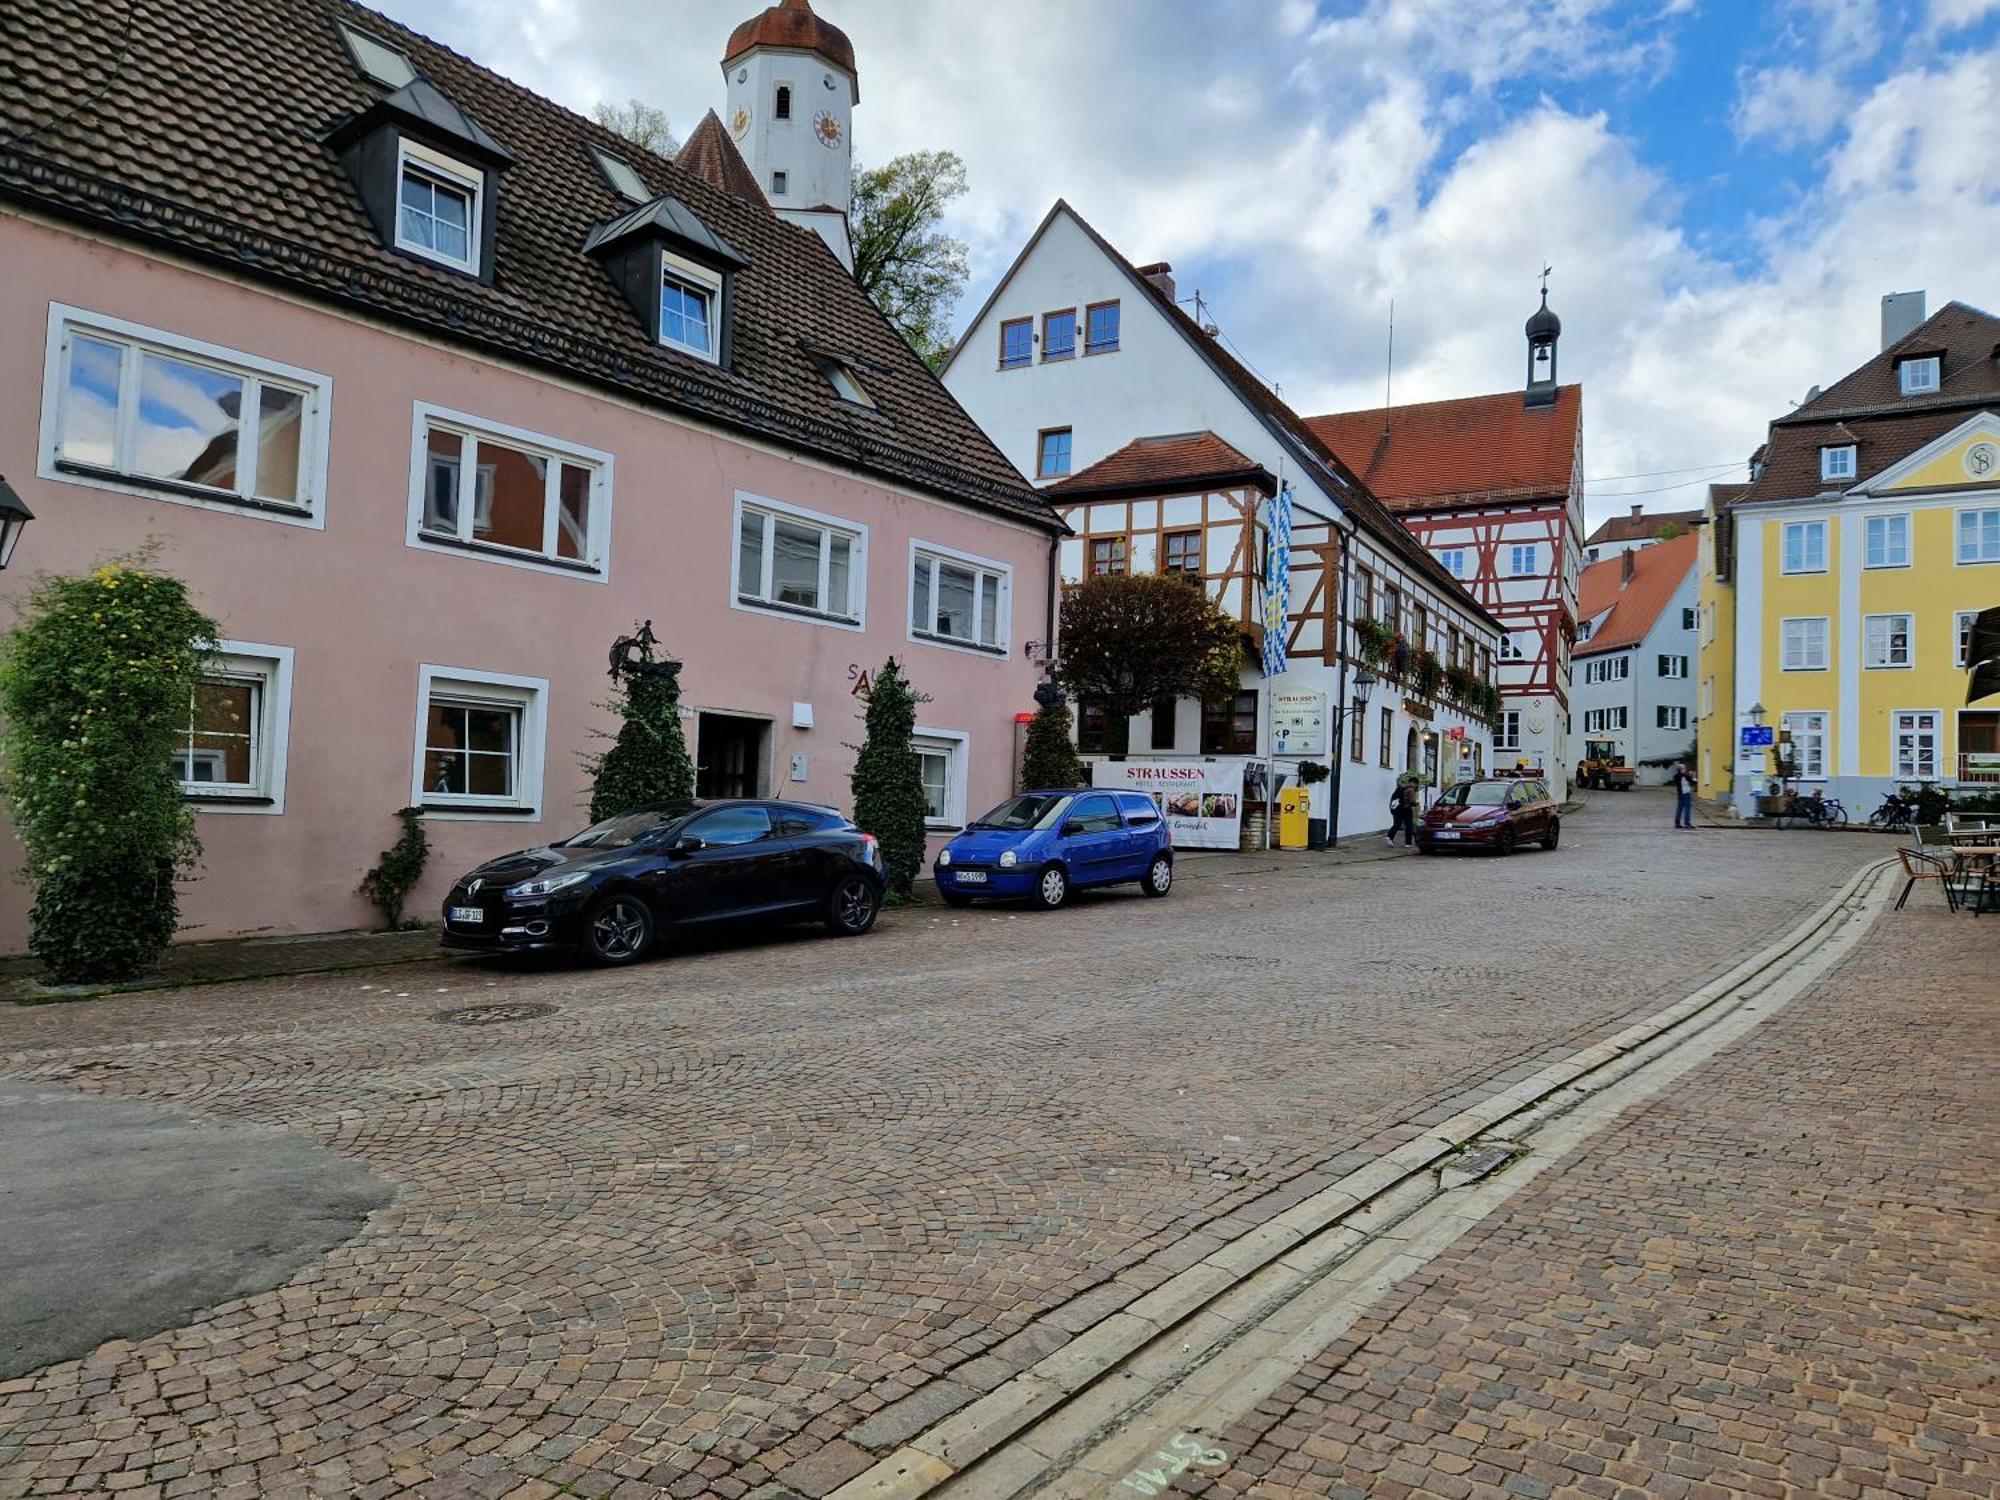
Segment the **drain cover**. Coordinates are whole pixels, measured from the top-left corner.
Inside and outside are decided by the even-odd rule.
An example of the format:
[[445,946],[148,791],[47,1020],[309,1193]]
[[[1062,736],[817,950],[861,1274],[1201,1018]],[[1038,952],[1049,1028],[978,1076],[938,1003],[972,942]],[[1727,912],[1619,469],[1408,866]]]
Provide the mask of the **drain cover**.
[[429,1019],[440,1024],[467,1026],[495,1025],[530,1020],[555,1013],[559,1007],[548,1003],[503,1002],[460,1007],[434,1013]]
[[1442,1165],[1442,1172],[1462,1183],[1478,1180],[1511,1163],[1522,1149],[1513,1142],[1491,1141],[1467,1147]]

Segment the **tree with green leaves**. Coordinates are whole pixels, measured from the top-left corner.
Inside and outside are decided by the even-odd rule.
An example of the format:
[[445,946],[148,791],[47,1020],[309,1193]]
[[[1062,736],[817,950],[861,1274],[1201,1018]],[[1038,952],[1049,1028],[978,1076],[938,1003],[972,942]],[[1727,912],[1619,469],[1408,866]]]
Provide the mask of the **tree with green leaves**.
[[658,155],[672,157],[679,151],[679,143],[671,130],[669,118],[665,112],[636,98],[630,98],[622,105],[602,100],[592,112],[595,121],[645,149]]
[[1027,729],[1022,772],[1023,790],[1056,790],[1087,785],[1087,772],[1074,747],[1071,711],[1063,701],[1057,699],[1041,703]]
[[1244,653],[1243,630],[1206,592],[1171,574],[1105,574],[1065,588],[1060,609],[1059,661],[1061,683],[1078,699],[1118,720],[1142,713],[1161,700],[1194,697],[1206,701],[1228,697],[1239,690]]
[[968,190],[963,160],[949,150],[910,152],[876,168],[855,171],[850,211],[855,279],[917,352],[936,369],[949,349],[949,320],[968,277],[967,246],[942,229],[945,210]]
[[201,693],[199,671],[217,646],[217,627],[194,604],[185,582],[153,568],[144,554],[108,563],[85,575],[46,577],[30,592],[14,628],[0,645],[0,775],[26,855],[25,876],[34,889],[29,945],[56,983],[117,983],[138,977],[172,939],[178,926],[177,875],[194,868],[200,848],[176,767],[187,758]]
[[677,662],[656,656],[657,641],[648,620],[631,636],[619,638],[611,648],[611,675],[620,695],[610,706],[621,718],[621,726],[610,749],[590,762],[593,789],[589,816],[593,823],[629,812],[653,809],[693,798],[696,777],[681,725]]
[[916,696],[898,663],[891,657],[870,684],[865,715],[866,735],[852,773],[855,824],[877,838],[887,869],[890,895],[907,899],[926,853],[926,802],[919,761],[911,745],[916,715]]

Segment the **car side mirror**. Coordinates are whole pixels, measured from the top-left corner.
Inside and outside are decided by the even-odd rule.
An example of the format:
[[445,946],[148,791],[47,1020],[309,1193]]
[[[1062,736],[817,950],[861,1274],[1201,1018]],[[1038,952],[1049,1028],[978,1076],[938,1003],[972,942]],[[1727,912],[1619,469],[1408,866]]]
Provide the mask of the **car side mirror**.
[[705,841],[697,835],[682,835],[673,842],[668,853],[679,856],[686,856],[700,851],[706,847]]

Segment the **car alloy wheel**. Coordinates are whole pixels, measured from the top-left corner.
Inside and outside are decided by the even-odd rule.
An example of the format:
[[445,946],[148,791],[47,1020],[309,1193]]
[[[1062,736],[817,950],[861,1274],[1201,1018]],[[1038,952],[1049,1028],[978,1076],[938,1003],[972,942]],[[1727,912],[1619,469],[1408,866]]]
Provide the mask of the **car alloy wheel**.
[[1496,848],[1499,856],[1504,857],[1512,855],[1515,849],[1516,837],[1514,830],[1509,827],[1502,830],[1498,837]]
[[1043,870],[1037,881],[1035,892],[1035,902],[1044,910],[1053,910],[1062,906],[1068,897],[1068,883],[1066,874],[1060,866],[1051,865]]
[[837,882],[828,896],[827,925],[836,935],[846,937],[864,935],[874,926],[880,908],[881,897],[872,882],[859,875],[848,875]]
[[1142,883],[1142,889],[1148,897],[1164,897],[1171,891],[1173,882],[1173,867],[1171,859],[1161,853],[1154,858]]
[[1558,847],[1560,836],[1560,822],[1552,820],[1548,830],[1541,840],[1543,849],[1553,851]]
[[628,893],[617,893],[601,901],[591,909],[585,920],[586,943],[592,960],[605,965],[632,964],[642,957],[650,946],[653,933],[653,916],[644,901]]

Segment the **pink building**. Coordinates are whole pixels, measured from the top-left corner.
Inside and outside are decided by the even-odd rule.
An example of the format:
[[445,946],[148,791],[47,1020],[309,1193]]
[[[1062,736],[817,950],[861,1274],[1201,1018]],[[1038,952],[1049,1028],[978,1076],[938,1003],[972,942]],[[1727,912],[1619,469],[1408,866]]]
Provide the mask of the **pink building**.
[[[73,572],[150,543],[218,621],[227,643],[192,711],[181,770],[206,849],[200,878],[183,893],[184,936],[336,929],[372,920],[355,887],[409,803],[424,806],[434,856],[413,910],[432,908],[451,878],[481,858],[572,832],[585,820],[584,755],[601,746],[609,643],[645,618],[677,659],[704,795],[775,795],[846,806],[862,675],[895,655],[923,696],[919,744],[936,827],[946,830],[1012,790],[1015,712],[1033,705],[1026,640],[1047,637],[1057,521],[865,298],[817,232],[781,220],[712,116],[675,162],[656,157],[361,7],[187,0],[168,38],[123,48],[117,8],[15,0],[0,38],[50,63],[0,80],[0,469],[38,517],[0,583],[0,628],[39,571]],[[0,952],[23,947],[29,896],[11,840],[0,844]],[[793,46],[793,71],[854,80],[821,22]]]

